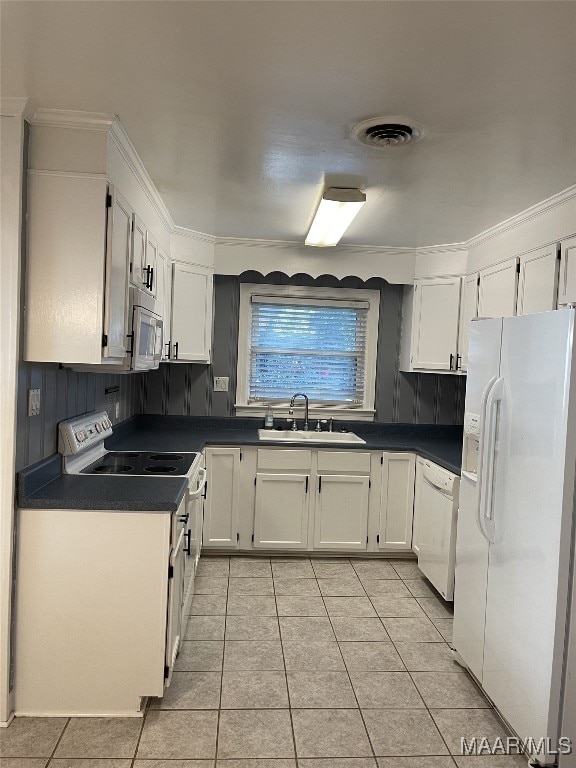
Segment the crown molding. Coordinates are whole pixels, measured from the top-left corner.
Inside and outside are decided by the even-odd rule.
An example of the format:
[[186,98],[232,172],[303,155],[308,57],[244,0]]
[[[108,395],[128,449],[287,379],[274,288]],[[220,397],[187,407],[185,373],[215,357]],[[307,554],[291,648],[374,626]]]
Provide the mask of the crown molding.
[[250,238],[222,237],[200,232],[175,224],[169,212],[135,148],[116,115],[103,113],[41,108],[34,109],[27,97],[1,97],[0,102],[1,115],[10,116],[23,116],[33,125],[50,126],[107,132],[128,164],[138,182],[166,227],[169,234],[224,248],[240,247],[258,250],[270,250],[299,251],[313,257],[324,251],[334,254],[357,255],[384,255],[389,256],[414,255],[429,256],[451,253],[461,253],[492,239],[576,198],[576,184],[499,223],[464,242],[427,246],[401,246],[397,247],[351,244],[339,245],[329,249],[312,249],[304,245],[304,241],[273,240]]
[[109,135],[127,163],[136,179],[164,224],[170,234],[174,231],[175,225],[170,213],[145,167],[138,153],[117,116],[109,127]]
[[90,130],[108,131],[114,122],[118,119],[116,115],[105,113],[87,112],[71,110],[63,110],[47,108],[37,108],[29,120],[32,125]]
[[33,113],[33,105],[27,97],[4,97],[0,97],[0,113],[2,116],[13,117],[21,117],[28,120]]
[[278,249],[291,250],[298,249],[312,256],[321,253],[336,253],[359,254],[364,253],[374,255],[378,254],[393,255],[413,254],[424,255],[435,255],[443,253],[459,253],[467,251],[468,243],[455,243],[443,245],[423,246],[379,246],[352,244],[344,244],[322,249],[305,246],[304,241],[272,240],[245,238],[223,237],[215,237],[216,246],[233,247],[248,247],[258,249]]
[[215,236],[176,225],[174,225],[170,233],[172,235],[192,239],[196,241],[214,245],[217,239]]
[[576,184],[567,188],[503,221],[471,238],[466,244],[469,249],[477,246],[540,216],[555,208],[565,204],[576,197]]

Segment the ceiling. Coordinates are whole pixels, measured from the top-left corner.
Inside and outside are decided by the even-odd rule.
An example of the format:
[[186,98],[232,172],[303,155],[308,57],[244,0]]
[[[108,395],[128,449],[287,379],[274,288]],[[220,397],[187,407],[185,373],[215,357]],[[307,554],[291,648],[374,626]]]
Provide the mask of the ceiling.
[[[260,0],[65,2],[1,2],[1,91],[4,96],[29,96],[38,107],[117,113],[177,224],[219,236],[303,241],[324,184],[365,187],[368,201],[342,241],[362,245],[413,246],[460,242],[576,182],[576,3],[544,0],[530,2],[379,0]],[[427,128],[420,143],[383,151],[363,146],[349,136],[355,122],[376,115],[410,115]]]

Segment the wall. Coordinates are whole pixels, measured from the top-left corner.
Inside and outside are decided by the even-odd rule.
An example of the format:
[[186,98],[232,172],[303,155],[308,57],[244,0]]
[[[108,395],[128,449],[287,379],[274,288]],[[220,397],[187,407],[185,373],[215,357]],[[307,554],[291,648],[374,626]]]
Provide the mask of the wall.
[[[19,367],[18,380],[16,461],[16,472],[57,452],[57,422],[94,410],[106,410],[113,423],[117,423],[139,412],[141,391],[144,374],[131,374],[127,375],[90,373],[77,373],[53,363],[28,363],[22,362]],[[29,388],[40,388],[42,398],[40,415],[32,417],[27,416],[27,393]],[[114,404],[117,399],[120,404],[120,415],[116,420]],[[105,388],[119,386],[119,391],[105,395]]]
[[[329,275],[314,279],[304,273],[290,277],[278,271],[264,276],[257,272],[245,272],[241,276],[215,275],[215,316],[212,365],[163,364],[158,371],[148,373],[144,382],[142,404],[143,412],[159,414],[228,416],[234,415],[238,333],[239,293],[240,282],[368,288],[379,290],[381,295],[376,383],[376,420],[384,422],[456,424],[462,423],[465,387],[465,378],[444,375],[424,374],[403,374],[398,371],[398,360],[401,324],[402,286],[389,284],[380,278],[372,278],[366,281],[351,277],[340,280]],[[213,375],[230,377],[229,392],[213,392],[212,379]]]
[[13,670],[10,662],[11,650],[14,520],[14,473],[16,442],[15,406],[17,394],[17,375],[20,317],[19,297],[20,291],[20,256],[24,221],[22,206],[23,192],[23,159],[26,153],[26,139],[24,114],[28,107],[28,99],[11,99],[2,97],[0,104],[0,214],[0,248],[2,263],[2,277],[0,288],[0,461],[0,727],[6,725],[12,713]]
[[468,274],[506,260],[515,256],[576,234],[576,186],[573,186],[483,233],[469,241],[469,253],[467,269]]
[[[15,472],[55,453],[57,449],[57,425],[59,421],[94,410],[107,410],[112,421],[116,423],[139,412],[143,374],[122,375],[118,374],[77,373],[53,363],[23,362],[21,347],[17,379],[16,448]],[[28,403],[28,392],[29,388],[41,388],[41,407],[39,416],[29,417],[27,413]],[[21,255],[22,277],[20,291],[20,306],[24,308],[24,294],[26,265],[25,240],[23,236]],[[105,388],[119,386],[119,392],[106,395]],[[23,177],[23,207],[26,202],[26,173]],[[115,418],[115,403],[117,399],[120,404],[119,418]]]

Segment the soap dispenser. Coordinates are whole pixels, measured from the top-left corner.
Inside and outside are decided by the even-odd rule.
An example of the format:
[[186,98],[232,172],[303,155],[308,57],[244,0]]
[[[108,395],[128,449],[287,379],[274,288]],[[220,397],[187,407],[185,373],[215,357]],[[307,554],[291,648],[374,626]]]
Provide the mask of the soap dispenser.
[[272,429],[274,425],[272,409],[270,405],[268,405],[267,411],[266,413],[264,425],[266,429]]

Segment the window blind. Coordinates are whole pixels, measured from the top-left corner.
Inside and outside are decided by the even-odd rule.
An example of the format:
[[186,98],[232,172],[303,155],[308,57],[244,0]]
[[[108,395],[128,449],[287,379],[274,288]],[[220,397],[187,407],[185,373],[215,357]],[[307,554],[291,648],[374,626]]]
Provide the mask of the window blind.
[[249,402],[287,400],[296,392],[302,392],[315,402],[354,405],[363,403],[365,383],[366,326],[369,306],[367,302],[346,302],[334,300],[288,299],[273,297],[253,296],[251,309]]

